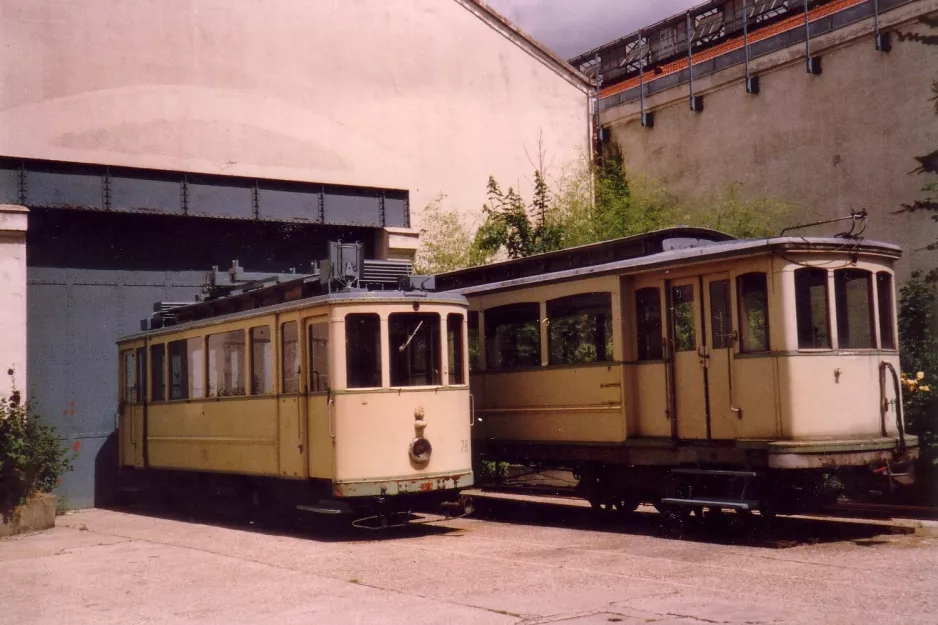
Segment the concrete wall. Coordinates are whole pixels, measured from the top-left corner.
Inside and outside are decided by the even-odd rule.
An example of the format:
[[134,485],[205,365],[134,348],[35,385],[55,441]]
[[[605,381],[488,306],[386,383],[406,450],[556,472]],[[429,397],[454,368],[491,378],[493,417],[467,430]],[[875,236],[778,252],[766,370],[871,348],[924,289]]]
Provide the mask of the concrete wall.
[[441,192],[460,210],[477,212],[484,201],[488,175],[528,191],[541,137],[548,164],[561,167],[589,148],[585,86],[574,72],[563,71],[506,26],[492,27],[481,7],[467,0],[238,0],[138,0],[134,2],[0,0],[0,37],[5,62],[0,65],[0,154],[4,155],[332,183],[409,189],[415,226],[421,208]]
[[696,91],[704,96],[704,110],[700,115],[689,110],[687,84],[654,95],[645,102],[654,113],[654,129],[640,127],[638,101],[603,111],[602,123],[611,128],[612,140],[621,148],[628,172],[662,180],[670,190],[689,200],[718,194],[731,183],[739,183],[747,196],[778,199],[796,207],[792,219],[797,222],[841,216],[862,208],[870,211],[870,226],[865,236],[901,244],[905,254],[898,268],[901,279],[914,267],[933,267],[938,260],[934,253],[919,249],[938,239],[938,225],[922,214],[893,215],[903,204],[922,197],[920,190],[927,176],[910,173],[919,165],[912,157],[928,154],[938,147],[938,122],[932,101],[931,80],[938,78],[938,46],[900,38],[896,33],[938,36],[938,31],[919,21],[917,17],[938,10],[938,1],[920,0],[885,13],[881,22],[892,34],[892,52],[884,53],[874,49],[871,21],[857,23],[812,40],[812,54],[822,56],[822,75],[806,74],[803,44],[758,59],[752,67],[761,80],[761,94],[755,97],[744,92],[742,65],[694,81]]
[[27,210],[23,207],[8,205],[0,205],[0,398],[9,396],[13,379],[7,375],[8,369],[14,369],[16,386],[23,391],[28,390],[26,376],[27,348],[26,322],[27,312],[26,242],[27,220]]

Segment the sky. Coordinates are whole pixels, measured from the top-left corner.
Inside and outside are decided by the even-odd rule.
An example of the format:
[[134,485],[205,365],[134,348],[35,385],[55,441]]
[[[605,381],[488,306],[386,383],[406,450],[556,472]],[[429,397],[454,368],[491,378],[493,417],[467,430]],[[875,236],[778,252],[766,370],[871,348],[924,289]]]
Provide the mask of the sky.
[[693,5],[701,4],[701,0],[486,0],[488,4],[565,60],[663,19],[682,12]]

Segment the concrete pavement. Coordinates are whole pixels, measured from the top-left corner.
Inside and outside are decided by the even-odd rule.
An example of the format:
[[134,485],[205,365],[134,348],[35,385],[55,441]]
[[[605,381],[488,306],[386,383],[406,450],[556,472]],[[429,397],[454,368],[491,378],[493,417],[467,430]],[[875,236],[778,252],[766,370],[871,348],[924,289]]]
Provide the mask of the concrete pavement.
[[640,515],[629,523],[593,522],[583,508],[505,502],[481,510],[478,518],[449,521],[436,528],[417,528],[383,535],[317,530],[304,525],[270,526],[170,519],[138,513],[88,509],[61,517],[55,530],[0,540],[0,624],[65,623],[389,623],[399,624],[461,623],[526,624],[681,623],[901,623],[910,625],[938,622],[938,539],[913,535],[887,526],[827,523],[782,518],[775,536],[737,544],[731,533],[702,531],[678,538],[658,532],[655,515]]

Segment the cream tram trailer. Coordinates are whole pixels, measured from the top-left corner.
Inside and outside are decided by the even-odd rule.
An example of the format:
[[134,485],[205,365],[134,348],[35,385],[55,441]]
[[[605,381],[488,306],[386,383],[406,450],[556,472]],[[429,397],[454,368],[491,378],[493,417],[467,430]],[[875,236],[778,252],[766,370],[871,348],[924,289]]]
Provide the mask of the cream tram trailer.
[[[182,323],[125,337],[118,342],[120,363],[119,458],[124,475],[161,473],[179,478],[226,476],[268,501],[287,500],[311,511],[334,512],[364,504],[399,502],[417,496],[455,499],[455,492],[472,484],[466,341],[466,301],[462,296],[414,291],[348,289],[307,297],[309,286],[318,280],[300,279],[180,308],[171,311]],[[281,303],[264,305],[272,300],[292,299]]]
[[893,263],[901,253],[896,246],[850,239],[785,237],[762,240],[735,240],[714,231],[680,228],[623,240],[438,276],[438,285],[469,298],[473,393],[478,418],[474,442],[480,457],[575,470],[580,477],[580,491],[598,507],[631,510],[641,501],[653,502],[672,514],[728,509],[772,513],[815,504],[832,471],[849,481],[874,469],[900,472],[918,454],[917,439],[904,433],[899,386]]

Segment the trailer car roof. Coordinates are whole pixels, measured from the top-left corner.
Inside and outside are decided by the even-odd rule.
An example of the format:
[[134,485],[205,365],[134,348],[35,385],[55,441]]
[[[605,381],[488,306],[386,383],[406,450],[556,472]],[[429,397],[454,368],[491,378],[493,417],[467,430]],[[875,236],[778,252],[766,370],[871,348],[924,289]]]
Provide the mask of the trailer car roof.
[[580,268],[553,272],[455,289],[451,291],[468,296],[516,288],[597,276],[617,272],[630,273],[692,263],[696,263],[761,253],[794,252],[841,252],[845,254],[870,254],[896,259],[901,256],[901,247],[889,243],[829,237],[806,237],[791,236],[763,239],[734,240],[707,243],[700,246],[671,250],[649,255]]

